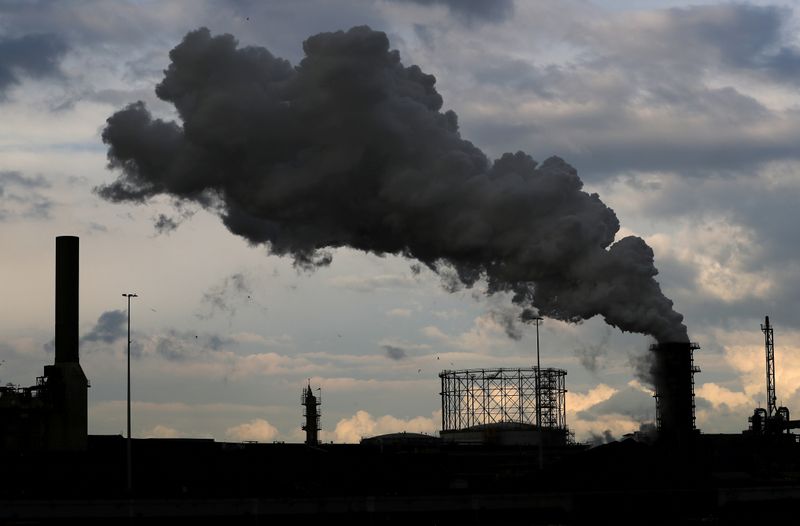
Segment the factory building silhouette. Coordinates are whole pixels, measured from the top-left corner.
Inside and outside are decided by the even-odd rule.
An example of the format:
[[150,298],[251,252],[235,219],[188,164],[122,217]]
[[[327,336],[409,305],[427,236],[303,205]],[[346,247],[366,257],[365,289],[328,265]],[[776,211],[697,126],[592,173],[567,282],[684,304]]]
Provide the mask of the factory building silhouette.
[[55,358],[32,387],[0,387],[0,459],[5,473],[0,479],[0,523],[53,523],[79,519],[85,522],[125,521],[141,524],[318,524],[321,519],[361,524],[488,524],[522,520],[529,524],[586,524],[612,520],[619,524],[781,519],[794,516],[800,493],[800,445],[792,431],[800,422],[790,420],[788,407],[776,407],[774,331],[767,317],[764,325],[767,378],[767,407],[755,409],[748,429],[738,434],[703,434],[695,426],[694,353],[700,346],[689,342],[662,342],[651,347],[656,409],[657,436],[643,434],[595,447],[575,442],[566,419],[566,370],[549,368],[486,368],[440,372],[442,416],[440,436],[400,433],[364,438],[360,444],[326,444],[320,441],[322,399],[310,382],[302,390],[304,444],[219,443],[211,439],[133,439],[132,493],[126,487],[126,444],[122,436],[87,435],[87,380],[81,368],[78,350],[78,237],[56,237],[55,308]]
[[79,362],[79,338],[78,329],[79,307],[79,238],[72,236],[61,236],[56,238],[55,307],[55,353],[54,364],[45,366],[43,375],[37,378],[34,386],[21,388],[10,386],[0,387],[0,449],[7,450],[46,449],[53,450],[78,451],[86,449],[88,428],[87,413],[87,391],[89,384]]

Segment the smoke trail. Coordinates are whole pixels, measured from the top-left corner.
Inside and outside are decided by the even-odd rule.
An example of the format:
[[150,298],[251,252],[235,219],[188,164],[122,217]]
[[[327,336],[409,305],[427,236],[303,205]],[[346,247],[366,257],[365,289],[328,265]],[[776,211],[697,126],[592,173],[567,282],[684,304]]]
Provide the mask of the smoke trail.
[[297,266],[312,267],[330,263],[329,248],[348,247],[378,254],[398,254],[417,260],[446,278],[456,276],[460,286],[470,286],[485,277],[491,293],[508,290],[521,308],[535,307],[541,315],[575,322],[599,314],[621,330],[651,334],[661,341],[687,341],[685,326],[654,278],[653,252],[640,237],[627,237],[613,243],[620,222],[596,194],[585,193],[575,169],[558,157],[551,157],[540,165],[524,152],[507,153],[493,162],[459,134],[456,114],[441,110],[443,100],[434,87],[435,79],[416,66],[404,67],[396,50],[390,50],[386,35],[363,26],[347,31],[314,35],[304,42],[305,58],[295,67],[260,47],[240,47],[232,35],[212,36],[205,27],[189,33],[170,53],[171,63],[155,93],[176,106],[182,123],[154,119],[141,101],[112,114],[103,133],[110,167],[119,171],[118,179],[96,191],[110,201],[144,202],[161,193],[215,210],[229,230],[255,244],[265,244],[275,254],[292,256]]

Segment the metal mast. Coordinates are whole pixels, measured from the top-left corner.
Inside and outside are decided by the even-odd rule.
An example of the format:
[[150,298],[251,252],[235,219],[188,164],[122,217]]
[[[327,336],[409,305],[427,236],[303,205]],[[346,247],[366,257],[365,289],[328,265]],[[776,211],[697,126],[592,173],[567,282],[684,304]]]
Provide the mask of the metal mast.
[[767,392],[767,417],[770,418],[776,415],[776,400],[775,377],[774,344],[773,329],[770,325],[768,316],[765,316],[765,323],[761,325],[761,329],[765,336],[766,362]]

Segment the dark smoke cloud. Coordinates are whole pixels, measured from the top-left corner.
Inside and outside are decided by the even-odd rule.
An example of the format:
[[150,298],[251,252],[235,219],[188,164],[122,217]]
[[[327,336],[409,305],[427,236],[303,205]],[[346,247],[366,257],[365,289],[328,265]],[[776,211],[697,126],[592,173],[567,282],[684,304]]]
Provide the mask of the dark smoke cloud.
[[143,202],[162,193],[216,211],[229,230],[255,244],[266,244],[274,254],[292,256],[297,266],[307,268],[330,263],[330,249],[344,246],[377,254],[398,254],[417,260],[444,277],[450,287],[470,287],[485,278],[489,293],[512,292],[515,304],[536,309],[542,315],[575,322],[598,315],[621,330],[651,334],[659,340],[687,340],[685,326],[654,278],[653,252],[641,238],[629,237],[613,242],[620,225],[614,213],[594,194],[587,194],[574,168],[555,156],[540,165],[524,152],[508,153],[493,162],[459,134],[456,114],[442,111],[442,99],[434,87],[435,79],[416,66],[404,67],[384,34],[362,26],[347,31],[314,35],[304,42],[305,58],[295,67],[260,47],[240,47],[232,35],[212,36],[206,28],[191,32],[169,53],[172,61],[155,93],[176,106],[181,123],[155,119],[141,101],[111,115],[103,132],[110,167],[120,172],[117,180],[96,190],[103,198],[116,202]]
[[155,344],[155,353],[169,361],[180,362],[198,358],[205,354],[222,350],[226,347],[234,343],[234,341],[215,334],[206,334],[200,335],[187,332],[181,332],[171,329],[164,334],[159,336]]
[[0,102],[4,99],[9,88],[20,83],[21,77],[26,76],[37,78],[60,75],[59,62],[67,50],[67,46],[62,39],[55,35],[49,34],[30,34],[15,38],[0,37]]
[[125,311],[119,310],[105,311],[100,315],[95,326],[81,338],[81,342],[99,342],[109,344],[126,337],[127,331],[127,315]]
[[186,207],[183,203],[177,202],[172,205],[177,210],[177,215],[171,216],[161,213],[154,218],[153,224],[157,234],[168,234],[175,230],[184,222],[189,219],[194,215],[195,211]]
[[611,335],[610,330],[606,330],[600,340],[596,343],[582,345],[574,351],[580,362],[587,370],[593,373],[597,372],[599,366],[603,357],[607,354],[608,350],[607,346]]
[[178,228],[178,221],[173,218],[165,215],[164,213],[158,215],[155,219],[154,223],[154,227],[157,233],[162,234],[166,234],[171,232]]
[[196,315],[201,319],[209,319],[219,313],[225,314],[232,318],[236,313],[239,307],[243,305],[254,305],[260,308],[265,313],[267,309],[254,298],[255,294],[250,278],[246,273],[238,272],[226,277],[220,282],[203,293],[201,303],[207,307],[206,311]]
[[506,335],[511,339],[517,341],[521,340],[523,333],[522,328],[519,323],[521,316],[519,308],[509,307],[501,307],[497,306],[492,308],[489,312],[490,317],[503,328]]
[[629,363],[633,371],[635,378],[645,385],[651,388],[654,388],[654,370],[655,366],[654,353],[651,352],[643,354],[637,354],[629,355]]
[[386,353],[387,357],[393,360],[398,361],[405,359],[407,356],[406,350],[402,348],[396,346],[388,345],[383,345],[382,347]]

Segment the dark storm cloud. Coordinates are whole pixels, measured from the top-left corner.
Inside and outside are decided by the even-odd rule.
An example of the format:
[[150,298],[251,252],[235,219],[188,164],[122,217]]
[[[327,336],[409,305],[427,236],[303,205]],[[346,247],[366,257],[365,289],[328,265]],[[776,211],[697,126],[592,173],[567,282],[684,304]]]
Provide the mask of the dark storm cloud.
[[43,176],[29,177],[14,171],[0,171],[0,221],[22,218],[37,219],[48,219],[54,203],[48,198],[39,191],[50,187],[50,183]]
[[470,22],[478,20],[483,20],[493,22],[499,22],[507,19],[513,15],[514,9],[514,4],[513,0],[402,0],[390,0],[397,3],[411,3],[428,6],[436,6],[434,5],[446,6],[452,14],[461,17]]
[[396,51],[390,51],[386,35],[363,26],[347,31],[314,35],[304,42],[305,57],[296,68],[258,46],[241,48],[231,35],[212,36],[206,28],[191,32],[169,53],[172,61],[156,91],[159,97],[174,104],[183,123],[155,119],[142,103],[134,103],[110,117],[103,133],[111,168],[120,174],[113,183],[96,189],[100,196],[112,202],[144,202],[160,193],[215,210],[229,230],[255,244],[266,244],[274,254],[291,256],[299,267],[314,267],[331,262],[327,249],[345,246],[377,254],[398,254],[417,260],[437,272],[450,268],[467,288],[484,278],[490,293],[511,292],[517,305],[534,307],[543,315],[574,322],[600,314],[609,323],[626,331],[650,333],[660,340],[687,340],[685,327],[654,279],[653,251],[640,238],[628,237],[613,242],[620,225],[614,213],[594,194],[585,193],[575,169],[555,156],[540,165],[524,152],[508,153],[493,162],[459,134],[456,114],[441,111],[442,99],[434,87],[435,79],[415,66],[403,67]]
[[59,62],[68,49],[64,41],[58,36],[51,34],[29,34],[18,37],[6,37],[0,36],[0,102],[4,99],[9,88],[20,83],[23,77],[41,78],[46,77],[55,77],[60,75]]
[[81,338],[81,342],[93,342],[112,343],[121,338],[125,338],[127,333],[127,315],[125,311],[119,310],[105,311],[100,315],[94,327]]
[[396,346],[390,345],[382,345],[382,348],[385,352],[387,357],[392,360],[399,361],[407,358],[407,353],[405,349]]

